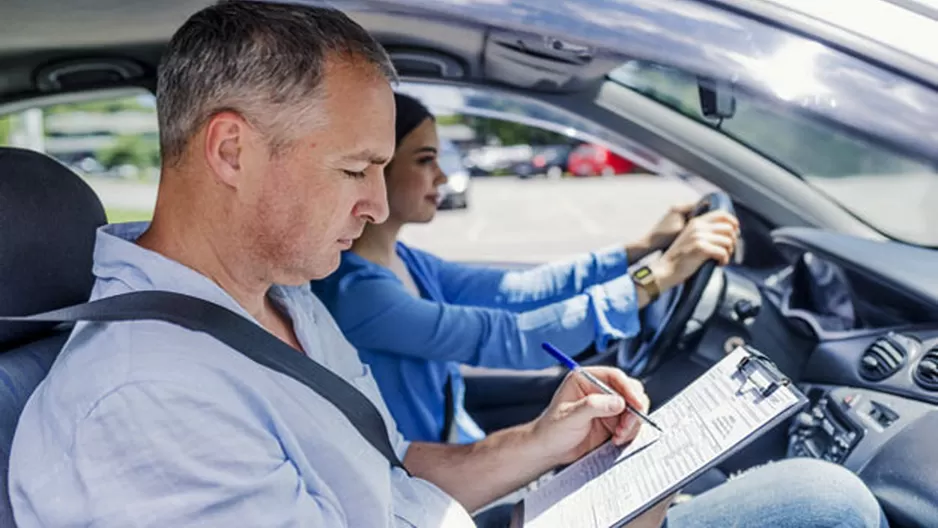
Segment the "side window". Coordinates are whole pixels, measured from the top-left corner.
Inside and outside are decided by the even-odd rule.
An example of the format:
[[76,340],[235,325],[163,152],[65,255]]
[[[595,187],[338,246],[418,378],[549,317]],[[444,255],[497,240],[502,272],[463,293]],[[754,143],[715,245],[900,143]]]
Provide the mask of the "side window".
[[95,191],[106,208],[108,219],[111,223],[151,219],[154,206],[160,166],[158,131],[154,97],[146,92],[96,98],[83,97],[80,101],[43,105],[0,116],[0,145],[21,147],[44,152],[66,165],[84,178]]
[[400,90],[419,98],[435,115],[440,145],[439,165],[449,179],[439,190],[441,204],[432,222],[407,224],[400,235],[405,242],[450,260],[490,263],[535,263],[559,259],[610,246],[620,246],[638,239],[675,203],[696,201],[701,193],[683,181],[654,173],[652,154],[632,146],[605,140],[595,125],[532,100],[474,88],[458,88],[428,84],[404,84]]

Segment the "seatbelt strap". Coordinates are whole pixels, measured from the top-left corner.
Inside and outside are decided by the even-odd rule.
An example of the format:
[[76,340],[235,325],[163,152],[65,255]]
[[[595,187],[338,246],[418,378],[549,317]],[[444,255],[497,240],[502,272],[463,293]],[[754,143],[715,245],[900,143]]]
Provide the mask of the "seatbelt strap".
[[444,415],[443,426],[441,434],[441,442],[446,443],[458,443],[458,430],[455,423],[455,399],[452,373],[447,373],[447,378],[443,388],[444,396]]
[[406,470],[391,446],[386,425],[379,411],[367,397],[347,381],[288,345],[258,325],[237,313],[217,304],[198,298],[178,293],[162,291],[139,291],[114,296],[34,315],[15,317],[0,317],[0,323],[41,322],[124,322],[142,320],[154,320],[166,322],[194,331],[206,333],[261,365],[291,377],[304,384],[337,407],[365,439],[375,447],[393,466]]

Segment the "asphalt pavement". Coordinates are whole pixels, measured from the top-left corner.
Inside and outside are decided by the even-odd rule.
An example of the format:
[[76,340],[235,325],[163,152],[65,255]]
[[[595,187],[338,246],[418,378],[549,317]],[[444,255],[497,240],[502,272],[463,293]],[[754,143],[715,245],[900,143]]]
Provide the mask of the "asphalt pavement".
[[[597,178],[566,178],[558,180],[537,179],[523,180],[512,177],[472,178],[468,208],[464,210],[442,210],[430,224],[407,226],[402,234],[404,241],[448,259],[471,261],[536,263],[572,255],[609,245],[626,243],[645,234],[672,204],[695,201],[700,193],[680,181],[649,175],[629,175]],[[128,210],[152,210],[156,193],[155,185],[109,180],[89,180],[106,206]]]
[[465,210],[442,210],[430,224],[407,226],[401,236],[404,241],[449,259],[474,261],[541,262],[572,255],[610,245],[627,243],[644,235],[672,204],[696,201],[701,194],[681,181],[656,176],[630,175],[602,178],[547,180],[543,179],[525,180],[507,177],[473,179],[469,197],[469,207]]

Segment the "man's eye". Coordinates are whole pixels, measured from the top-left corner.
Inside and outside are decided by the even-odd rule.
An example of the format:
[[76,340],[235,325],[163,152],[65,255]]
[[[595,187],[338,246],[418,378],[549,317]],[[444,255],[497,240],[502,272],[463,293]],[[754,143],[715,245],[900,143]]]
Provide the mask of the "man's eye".
[[355,171],[343,170],[344,173],[348,176],[352,178],[359,179],[365,178],[367,174],[363,171]]

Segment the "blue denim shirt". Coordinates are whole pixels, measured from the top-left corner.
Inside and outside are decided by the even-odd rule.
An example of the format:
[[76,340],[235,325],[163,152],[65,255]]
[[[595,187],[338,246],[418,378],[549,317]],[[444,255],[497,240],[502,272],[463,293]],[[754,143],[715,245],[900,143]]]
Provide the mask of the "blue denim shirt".
[[[97,528],[214,526],[237,527],[353,527],[474,526],[464,508],[434,485],[389,467],[386,459],[365,440],[338,409],[297,380],[263,367],[207,335],[162,322],[139,321],[107,324],[78,324],[48,375],[28,401],[15,433],[9,475],[12,504],[18,528],[93,526]],[[95,299],[132,291],[159,289],[189,294],[220,304],[250,319],[250,315],[215,283],[193,270],[132,243],[144,230],[145,224],[117,224],[99,230],[94,255]],[[337,373],[370,398],[384,417],[395,452],[403,459],[409,444],[401,438],[372,378],[325,309],[306,287],[273,287],[269,298],[291,319],[299,342],[309,357]]]
[[587,254],[573,259],[520,271],[468,266],[449,262],[398,242],[397,251],[420,291],[420,299],[412,295],[392,272],[351,252],[344,252],[339,270],[329,277],[312,283],[312,288],[328,308],[349,340],[358,350],[361,358],[370,368],[404,438],[413,441],[440,441],[445,413],[444,388],[448,376],[452,377],[456,408],[455,420],[460,442],[473,442],[485,436],[464,409],[464,383],[458,369],[459,364],[509,369],[538,369],[554,365],[553,359],[540,348],[545,340],[575,354],[594,342],[603,348],[611,338],[628,338],[639,331],[637,300],[624,249],[618,248]]

